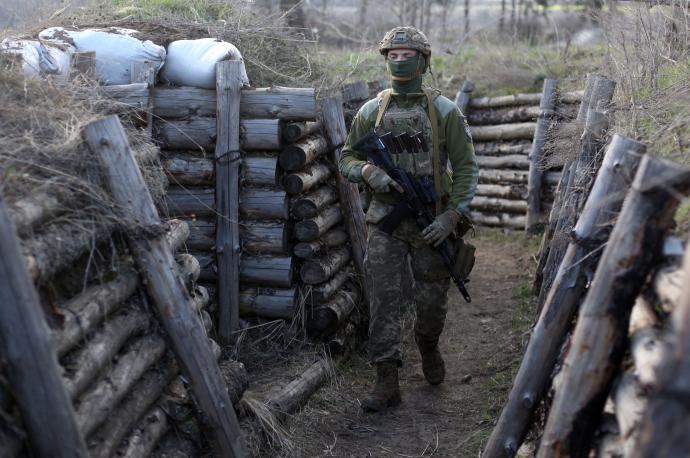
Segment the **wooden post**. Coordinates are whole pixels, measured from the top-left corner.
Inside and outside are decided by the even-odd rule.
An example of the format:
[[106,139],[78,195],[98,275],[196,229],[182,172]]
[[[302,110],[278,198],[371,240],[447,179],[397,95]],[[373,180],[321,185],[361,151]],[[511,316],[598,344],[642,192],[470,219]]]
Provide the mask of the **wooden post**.
[[546,79],[544,82],[540,107],[540,113],[538,118],[531,150],[529,158],[528,192],[527,201],[528,209],[526,215],[526,233],[533,234],[541,229],[540,221],[542,172],[542,151],[546,140],[546,136],[554,113],[556,94],[557,80],[553,79]]
[[33,282],[25,266],[24,257],[21,253],[15,228],[4,203],[4,198],[0,196],[0,284],[0,351],[7,362],[6,376],[12,388],[33,452],[39,457],[89,457],[84,441],[78,429],[72,404],[62,381],[56,355]]
[[646,156],[642,161],[602,256],[587,295],[581,308],[568,353],[562,369],[562,383],[556,391],[537,457],[566,456],[586,456],[609,390],[611,381],[619,368],[626,349],[630,311],[651,269],[660,259],[664,235],[671,225],[678,202],[690,189],[690,170],[668,160]]
[[233,333],[239,326],[239,284],[240,266],[239,212],[240,121],[239,117],[241,78],[241,63],[237,61],[226,61],[218,64],[216,68],[217,80],[216,84],[217,96],[217,135],[215,152],[216,166],[216,210],[217,214],[216,249],[218,272],[217,284],[219,316],[218,331],[222,342],[226,344],[231,342]]
[[[357,271],[362,278],[364,277],[364,255],[366,247],[367,230],[357,185],[349,182],[338,170],[336,177],[341,210],[346,222],[352,249],[352,254]],[[330,145],[332,149],[331,158],[336,166],[340,158],[340,147],[346,142],[347,134],[342,107],[342,100],[338,96],[321,99],[323,122]],[[364,287],[364,299],[368,305],[368,293]]]
[[[585,126],[580,142],[579,153],[577,158],[571,167],[568,190],[561,207],[553,238],[549,246],[548,256],[542,272],[543,283],[538,302],[540,309],[544,302],[554,279],[567,247],[567,235],[574,225],[591,186],[592,180],[600,163],[598,152],[603,144],[608,119],[605,112],[589,109],[585,114]],[[590,106],[608,105],[612,98],[616,82],[598,76],[593,83],[587,85],[594,86],[591,92]]]
[[470,101],[471,95],[475,87],[474,83],[469,80],[464,80],[460,89],[457,93],[455,99],[455,103],[463,114],[466,112]]
[[146,119],[147,125],[146,130],[149,140],[152,136],[153,122],[153,102],[152,91],[155,84],[157,64],[149,61],[143,62],[132,62],[130,68],[130,75],[131,83],[143,83],[147,84],[149,93],[148,102],[145,108],[146,112]]
[[690,245],[687,246],[684,259],[681,278],[682,290],[672,314],[671,344],[664,347],[659,367],[656,373],[658,380],[649,397],[649,406],[639,426],[637,445],[630,456],[637,458],[650,458],[660,456],[688,456],[690,452],[690,443],[687,432],[690,415],[687,403],[680,401],[689,398],[690,392],[688,385],[690,370],[690,333],[688,329],[690,325]]
[[191,297],[178,276],[175,261],[168,241],[163,237],[154,237],[162,226],[157,211],[136,163],[123,128],[116,115],[86,125],[84,136],[89,147],[100,159],[106,172],[105,178],[121,213],[120,220],[127,223],[128,241],[154,303],[182,370],[190,382],[193,391],[206,420],[214,434],[222,456],[235,457],[245,456],[246,452],[235,413],[203,326],[193,308]]
[[563,341],[586,285],[598,263],[597,246],[607,239],[611,228],[610,221],[611,215],[619,213],[631,179],[645,149],[643,144],[616,135],[606,152],[605,158],[576,229],[576,242],[570,244],[532,334],[507,402],[491,435],[483,454],[486,458],[491,457],[514,456],[528,431],[530,418],[539,404],[542,393],[546,392],[551,374]]

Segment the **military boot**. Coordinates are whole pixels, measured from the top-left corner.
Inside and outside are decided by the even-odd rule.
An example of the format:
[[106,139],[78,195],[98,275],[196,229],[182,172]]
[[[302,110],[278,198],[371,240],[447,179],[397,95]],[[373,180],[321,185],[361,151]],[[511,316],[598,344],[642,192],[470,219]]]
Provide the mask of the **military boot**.
[[380,411],[400,404],[401,400],[398,376],[398,364],[394,361],[387,361],[376,364],[377,377],[376,383],[372,392],[362,400],[362,407],[365,411],[374,412]]
[[425,339],[417,335],[416,338],[417,343],[422,359],[422,367],[424,376],[430,385],[437,385],[443,382],[445,377],[445,365],[438,346],[438,339],[430,340]]

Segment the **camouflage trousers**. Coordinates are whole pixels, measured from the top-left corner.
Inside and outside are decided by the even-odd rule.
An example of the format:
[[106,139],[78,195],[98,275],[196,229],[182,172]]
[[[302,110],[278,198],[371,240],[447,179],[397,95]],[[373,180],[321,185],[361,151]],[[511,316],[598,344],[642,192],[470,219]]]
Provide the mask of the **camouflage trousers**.
[[424,242],[414,221],[409,219],[402,222],[400,226],[390,235],[378,230],[375,224],[369,224],[367,247],[365,258],[366,284],[370,297],[369,358],[372,363],[387,361],[395,361],[402,365],[401,316],[406,303],[413,299],[416,314],[415,329],[416,338],[432,341],[438,339],[443,329],[447,310],[447,294],[449,286],[449,275],[439,255],[428,245]]

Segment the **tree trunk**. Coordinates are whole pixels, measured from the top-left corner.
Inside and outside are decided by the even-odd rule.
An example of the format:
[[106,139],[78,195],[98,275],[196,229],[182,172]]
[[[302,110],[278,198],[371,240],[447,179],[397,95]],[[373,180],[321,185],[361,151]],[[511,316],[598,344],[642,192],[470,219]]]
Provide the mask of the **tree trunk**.
[[341,247],[327,253],[326,255],[320,258],[314,258],[304,263],[300,271],[300,276],[305,284],[313,285],[325,282],[329,279],[346,264],[350,259],[350,250],[346,247]]
[[513,144],[506,144],[502,142],[494,143],[475,143],[475,152],[477,156],[491,156],[514,155],[528,155],[531,149],[531,142],[528,140],[523,140]]
[[467,115],[468,123],[473,126],[529,122],[533,122],[538,119],[540,112],[540,108],[535,106],[514,107],[476,110],[471,112]]
[[485,212],[491,212],[495,211],[507,213],[513,213],[524,214],[527,209],[527,203],[523,200],[512,200],[479,196],[477,196],[471,201],[470,208],[473,210],[477,210]]
[[65,388],[72,400],[82,393],[105,366],[110,365],[113,358],[120,350],[130,337],[147,329],[150,324],[149,314],[139,309],[120,314],[108,320],[103,327],[77,354],[68,358],[67,368],[74,367],[74,373],[64,380]]
[[177,366],[170,360],[164,362],[157,367],[147,372],[133,388],[127,396],[108,416],[108,421],[89,438],[89,450],[93,458],[110,458],[130,431],[139,421],[156,401],[177,372]]
[[255,189],[246,188],[241,191],[240,198],[240,213],[247,218],[254,219],[281,219],[285,220],[289,219],[289,199],[287,195],[284,191],[275,190]]
[[504,213],[500,214],[487,214],[474,211],[470,213],[472,219],[478,226],[499,227],[503,227],[511,229],[523,229],[526,220],[524,215],[517,216],[513,214],[508,214]]
[[353,269],[349,265],[339,271],[327,282],[314,286],[309,290],[308,297],[312,304],[323,304],[334,296],[343,286],[349,279],[353,279],[356,275]]
[[644,151],[644,145],[622,137],[616,136],[607,150],[605,159],[577,227],[577,243],[570,244],[532,334],[507,402],[484,450],[483,457],[514,456],[529,429],[529,421],[540,400],[542,394],[548,390],[548,382],[562,344],[587,283],[596,268],[598,257],[595,250],[597,244],[607,240],[610,229],[610,215],[618,213],[629,186],[628,177],[633,174]]
[[119,402],[131,389],[150,367],[163,357],[166,350],[165,340],[159,336],[154,334],[142,337],[130,345],[128,350],[118,358],[117,362],[98,383],[91,386],[88,391],[81,396],[77,402],[77,419],[80,430],[85,438],[90,436],[109,416]]
[[520,123],[470,127],[473,140],[478,142],[487,141],[502,141],[509,140],[532,139],[536,128],[536,123],[531,122],[529,123]]
[[294,195],[306,192],[329,179],[331,177],[332,173],[330,169],[326,164],[316,163],[309,166],[303,171],[286,175],[283,179],[283,185],[285,189],[289,194]]
[[555,452],[579,457],[588,452],[587,446],[594,431],[595,419],[601,413],[611,381],[622,359],[625,347],[630,310],[642,286],[651,266],[658,258],[664,233],[671,223],[678,204],[678,197],[688,191],[690,180],[690,170],[679,168],[677,164],[647,156],[642,161],[615,227],[603,253],[589,292],[583,304],[563,370],[563,385],[556,393],[539,451],[539,457],[550,456]]
[[328,248],[335,247],[345,244],[348,239],[348,234],[343,230],[339,228],[334,228],[324,234],[317,240],[310,242],[303,242],[295,244],[294,254],[299,257],[305,259],[310,259],[324,253]]
[[282,168],[287,171],[298,171],[303,169],[306,165],[311,163],[319,157],[326,153],[328,146],[325,138],[317,135],[310,136],[284,148],[279,157],[279,163]]
[[159,442],[168,429],[168,422],[166,413],[159,407],[155,407],[147,413],[140,427],[134,430],[132,434],[127,439],[123,445],[117,452],[117,457],[128,458],[137,458],[151,456]]
[[[183,121],[177,120],[163,121],[159,120],[154,123],[154,132],[163,149],[178,150],[212,151],[215,147],[216,137],[216,119],[198,117]],[[282,138],[279,119],[240,119],[240,147],[244,150],[252,150],[263,151],[280,150],[282,145]]]
[[241,264],[240,275],[240,281],[244,284],[251,284],[259,286],[271,286],[287,288],[292,287],[293,258],[290,256],[277,257],[259,256],[243,256]]
[[242,182],[254,186],[277,186],[279,183],[279,174],[278,161],[275,156],[263,155],[246,155],[242,160]]
[[284,415],[292,413],[301,407],[309,398],[327,379],[332,370],[331,364],[329,359],[321,359],[309,367],[306,371],[291,382],[277,393],[271,396],[266,403],[276,411]]
[[508,199],[526,199],[527,190],[525,186],[517,185],[503,185],[481,184],[477,186],[476,196],[481,196]]
[[332,187],[328,186],[323,186],[310,193],[293,200],[291,206],[291,212],[294,217],[298,219],[305,219],[314,218],[327,207],[338,201],[338,196],[335,190]]
[[215,182],[213,160],[185,154],[180,154],[162,159],[161,164],[171,184],[189,186],[209,186]]
[[83,438],[79,431],[70,399],[61,382],[58,362],[50,341],[50,333],[45,321],[38,295],[24,264],[24,259],[20,252],[18,237],[4,202],[4,197],[0,197],[0,283],[0,349],[7,366],[6,376],[12,391],[33,451],[39,457],[88,457]]
[[493,97],[488,97],[472,98],[469,104],[469,108],[474,109],[482,109],[508,107],[514,107],[527,105],[536,106],[540,104],[542,93],[524,93],[522,94],[518,94]]
[[315,217],[314,218],[300,221],[295,224],[294,232],[297,239],[302,242],[307,242],[314,241],[333,227],[342,221],[342,214],[339,207],[333,206],[332,207],[328,207]]
[[345,324],[348,318],[354,309],[359,299],[359,294],[355,291],[340,291],[336,296],[324,305],[314,307],[308,312],[307,327],[311,332],[322,336],[332,334]]
[[254,254],[286,254],[289,249],[289,230],[288,225],[284,222],[248,221],[240,221],[240,236],[243,253]]
[[61,328],[52,332],[54,345],[59,357],[64,355],[78,344],[110,314],[116,311],[135,292],[139,285],[139,275],[127,264],[122,264],[118,277],[111,281],[100,285],[90,287],[64,304],[60,307],[63,317]]
[[[256,219],[288,219],[289,215],[288,197],[284,191],[271,190],[256,188],[243,188],[240,193],[240,213],[247,218]],[[215,192],[211,189],[196,189],[170,188],[165,198],[165,203],[169,216],[193,218],[215,216]]]
[[284,139],[286,143],[294,143],[304,138],[309,135],[318,133],[321,129],[322,125],[320,121],[305,121],[301,122],[289,122],[283,125],[282,130],[283,139]]
[[297,292],[295,288],[285,289],[257,288],[244,289],[240,293],[240,311],[242,315],[258,316],[270,319],[283,319],[290,320],[295,317],[297,310],[296,294]]
[[656,373],[658,378],[657,386],[651,391],[649,398],[649,406],[644,414],[640,427],[639,437],[631,457],[635,458],[687,456],[690,451],[690,441],[687,434],[690,423],[690,415],[686,401],[689,396],[688,384],[690,369],[687,356],[690,350],[690,344],[688,328],[690,321],[690,282],[687,277],[690,270],[690,253],[686,247],[682,270],[684,273],[682,293],[671,315],[671,329],[666,337],[667,343],[663,349],[662,360]]
[[521,155],[504,155],[502,156],[476,156],[477,163],[480,168],[497,169],[509,169],[528,170],[530,167],[530,160],[528,157]]

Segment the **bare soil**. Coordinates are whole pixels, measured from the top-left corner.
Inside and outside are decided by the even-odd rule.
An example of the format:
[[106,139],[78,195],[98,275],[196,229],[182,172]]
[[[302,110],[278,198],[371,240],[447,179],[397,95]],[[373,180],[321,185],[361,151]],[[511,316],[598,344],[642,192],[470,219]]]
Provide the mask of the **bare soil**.
[[520,234],[508,235],[487,231],[472,241],[477,247],[477,261],[469,287],[474,301],[467,305],[456,290],[450,290],[449,311],[441,344],[446,363],[447,374],[445,383],[436,387],[428,385],[422,375],[420,358],[413,341],[408,321],[405,346],[405,362],[400,374],[403,403],[398,407],[382,413],[366,414],[361,411],[359,399],[372,389],[375,369],[368,364],[364,352],[355,353],[338,367],[336,377],[312,397],[306,407],[287,422],[293,447],[277,452],[277,456],[392,457],[475,457],[479,455],[510,388],[534,314],[529,290],[534,262],[531,257],[537,241]]

